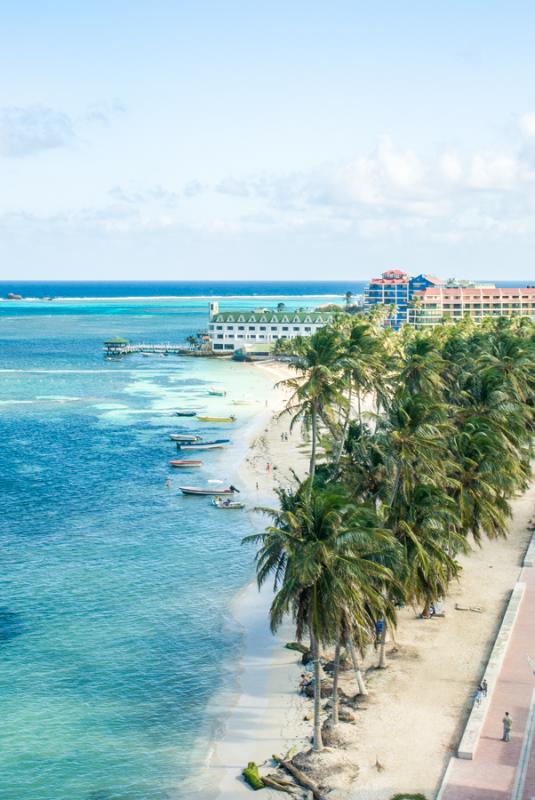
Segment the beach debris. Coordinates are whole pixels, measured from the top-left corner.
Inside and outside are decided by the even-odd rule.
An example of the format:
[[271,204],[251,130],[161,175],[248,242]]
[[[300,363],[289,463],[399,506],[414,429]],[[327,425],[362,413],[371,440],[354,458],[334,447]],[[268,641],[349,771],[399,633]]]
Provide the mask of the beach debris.
[[255,790],[258,790],[264,788],[265,784],[259,772],[258,767],[255,762],[248,762],[247,767],[243,769],[242,774],[243,778],[248,785]]
[[378,756],[376,756],[376,760],[375,765],[374,765],[378,772],[380,772],[384,771],[385,768],[383,764],[379,761]]
[[327,800],[327,798],[320,787],[290,761],[281,756],[273,755],[273,760],[286,770],[295,780],[300,786],[311,791],[313,795],[314,800]]
[[296,651],[304,655],[310,653],[310,648],[298,642],[288,642],[285,644],[285,648]]
[[296,791],[298,791],[298,788],[294,782],[286,780],[278,773],[271,773],[266,776],[261,776],[265,786],[291,795],[293,796]]
[[458,603],[456,603],[455,606],[455,610],[466,611],[470,611],[476,613],[483,613],[483,609],[479,606],[465,606]]
[[341,707],[338,713],[339,721],[344,722],[350,723],[355,721],[356,719],[355,715],[348,709]]

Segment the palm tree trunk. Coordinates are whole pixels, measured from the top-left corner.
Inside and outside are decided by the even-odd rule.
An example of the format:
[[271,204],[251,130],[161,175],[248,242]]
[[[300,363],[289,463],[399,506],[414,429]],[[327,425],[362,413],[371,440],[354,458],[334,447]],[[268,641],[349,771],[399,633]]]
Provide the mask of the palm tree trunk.
[[380,638],[379,651],[379,657],[378,668],[383,670],[387,666],[385,653],[386,637],[387,624],[385,619],[384,623]]
[[356,649],[351,636],[348,636],[346,642],[349,651],[351,656],[357,687],[357,692],[366,697],[368,695],[367,688],[364,681],[357,656]]
[[317,406],[316,401],[313,401],[312,410],[312,442],[309,469],[310,482],[309,489],[309,494],[311,496],[315,473],[316,461],[317,433]]
[[332,726],[333,728],[337,726],[339,721],[339,717],[338,713],[339,709],[338,683],[339,677],[341,638],[339,633],[336,640],[334,661],[333,678],[332,709]]
[[361,387],[357,386],[357,408],[359,424],[362,429],[362,416],[361,401],[361,397],[360,388]]
[[313,750],[317,752],[323,750],[323,745],[321,729],[321,686],[320,663],[320,650],[318,642],[311,627],[310,634],[313,657],[314,673],[314,711],[313,734]]
[[335,459],[333,472],[336,473],[344,448],[347,436],[351,414],[352,390],[352,381],[350,377],[348,396],[348,407],[338,451]]

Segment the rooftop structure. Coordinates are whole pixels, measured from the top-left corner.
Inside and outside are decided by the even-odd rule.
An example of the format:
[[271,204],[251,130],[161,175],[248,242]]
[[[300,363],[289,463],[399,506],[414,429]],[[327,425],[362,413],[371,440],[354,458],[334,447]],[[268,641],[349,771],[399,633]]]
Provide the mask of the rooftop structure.
[[321,327],[332,322],[335,316],[334,312],[306,310],[302,311],[259,309],[254,311],[239,310],[220,312],[218,302],[212,301],[209,305],[210,310],[209,335],[213,350],[218,351],[224,350],[232,352],[248,344],[268,343],[273,345],[280,338],[290,339],[300,336],[310,336]]

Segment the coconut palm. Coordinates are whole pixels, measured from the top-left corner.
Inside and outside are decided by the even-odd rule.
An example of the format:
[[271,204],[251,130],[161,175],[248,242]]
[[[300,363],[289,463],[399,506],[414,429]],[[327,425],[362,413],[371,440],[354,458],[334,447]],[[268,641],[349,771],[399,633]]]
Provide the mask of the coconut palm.
[[338,331],[329,327],[321,328],[311,337],[297,339],[292,342],[295,361],[289,365],[298,373],[297,377],[293,377],[280,382],[279,386],[290,389],[291,395],[283,414],[290,414],[292,418],[290,425],[291,430],[300,421],[311,436],[311,450],[309,472],[311,481],[308,485],[311,490],[315,473],[317,458],[318,428],[320,420],[330,428],[335,427],[335,408],[344,406],[346,402],[343,393],[343,387],[340,380],[343,368],[343,354],[341,338]]
[[378,521],[373,509],[351,506],[345,493],[339,490],[313,488],[309,491],[310,478],[293,493],[279,489],[280,509],[262,509],[274,522],[264,533],[248,537],[244,540],[260,544],[256,557],[257,579],[260,587],[272,575],[276,593],[270,609],[271,629],[277,630],[286,614],[291,614],[296,626],[296,637],[299,642],[307,631],[310,637],[314,668],[314,750],[322,749],[320,709],[321,688],[320,659],[321,648],[339,635],[342,609],[351,616],[352,624],[367,630],[373,625],[373,614],[376,609],[392,614],[385,606],[383,588],[393,581],[392,571],[382,564],[377,554],[396,545],[387,531],[377,527]]

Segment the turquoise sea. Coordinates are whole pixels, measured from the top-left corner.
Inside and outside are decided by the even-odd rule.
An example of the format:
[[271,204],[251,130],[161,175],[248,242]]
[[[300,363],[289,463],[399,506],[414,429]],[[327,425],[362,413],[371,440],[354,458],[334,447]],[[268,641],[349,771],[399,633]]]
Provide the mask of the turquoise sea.
[[[265,374],[251,366],[200,359],[131,356],[117,363],[103,360],[102,341],[119,334],[135,341],[179,341],[207,323],[206,289],[172,291],[175,298],[155,299],[165,293],[156,285],[142,296],[131,287],[119,287],[130,299],[118,299],[117,285],[92,292],[93,301],[81,298],[80,285],[33,287],[33,298],[44,294],[72,298],[61,301],[0,302],[0,477],[2,512],[0,519],[0,691],[2,711],[0,730],[0,797],[4,800],[165,800],[185,797],[179,788],[191,769],[194,746],[201,755],[218,720],[208,714],[210,699],[233,681],[242,638],[228,611],[231,598],[253,575],[252,552],[241,546],[241,537],[259,523],[248,513],[227,514],[212,508],[206,499],[179,496],[177,485],[215,480],[240,482],[235,468],[245,450],[244,435],[264,406],[232,406],[230,401],[250,394],[262,401],[272,386]],[[175,452],[167,434],[201,426],[173,415],[174,409],[184,405],[219,413],[233,410],[240,417],[230,433],[233,445],[226,451],[205,453],[203,470],[172,476],[167,464]],[[221,307],[254,306],[260,302],[238,297],[262,294],[249,284],[227,292]],[[291,308],[319,302],[302,294],[330,294],[298,285],[286,289]],[[228,398],[208,397],[210,384],[225,384]],[[228,426],[204,426],[204,434],[229,435]],[[333,296],[346,290],[331,286]]]

